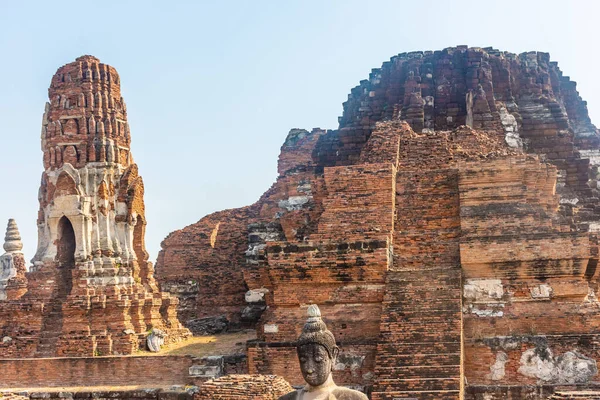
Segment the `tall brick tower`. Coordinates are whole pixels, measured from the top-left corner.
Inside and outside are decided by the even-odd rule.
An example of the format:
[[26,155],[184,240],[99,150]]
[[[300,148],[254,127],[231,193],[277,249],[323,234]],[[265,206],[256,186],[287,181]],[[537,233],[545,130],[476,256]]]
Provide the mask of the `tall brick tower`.
[[[144,242],[146,221],[143,197],[144,186],[130,152],[131,139],[125,104],[120,92],[120,80],[116,70],[91,56],[83,56],[60,68],[52,79],[44,115],[41,135],[44,169],[39,192],[38,247],[33,260],[32,275],[38,276],[38,285],[33,285],[28,295],[45,299],[38,345],[34,356],[128,354],[136,350],[151,327],[165,330],[169,335],[167,339],[173,341],[190,334],[176,319],[176,299],[160,292],[154,280],[153,271]],[[44,281],[49,276],[55,279]]]

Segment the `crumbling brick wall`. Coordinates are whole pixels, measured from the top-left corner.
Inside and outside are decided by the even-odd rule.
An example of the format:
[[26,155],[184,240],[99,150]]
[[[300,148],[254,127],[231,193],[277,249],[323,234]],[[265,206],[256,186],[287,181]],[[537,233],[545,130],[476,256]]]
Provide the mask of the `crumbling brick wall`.
[[165,356],[155,357],[139,356],[137,357],[93,357],[71,358],[21,359],[0,359],[0,368],[3,372],[0,388],[70,387],[103,386],[121,386],[138,385],[156,388],[171,385],[185,385],[191,383],[189,368],[195,363],[191,356]]
[[[577,385],[591,385],[596,365],[597,270],[600,215],[596,205],[600,134],[590,120],[575,85],[545,53],[530,52],[517,55],[492,49],[457,47],[440,51],[404,53],[392,58],[351,91],[337,130],[319,131],[313,136],[302,130],[292,130],[282,149],[278,180],[259,201],[254,219],[248,220],[248,246],[243,276],[249,290],[260,290],[268,307],[257,325],[258,341],[248,345],[248,364],[251,372],[279,374],[294,384],[301,382],[292,344],[304,321],[302,307],[316,302],[348,356],[333,376],[341,384],[365,385],[377,400],[407,397],[456,399],[465,396],[478,398],[516,393],[540,399],[552,392],[554,386],[575,380]],[[587,368],[574,377],[564,372],[577,362]],[[531,366],[538,361],[549,365],[550,375]]]

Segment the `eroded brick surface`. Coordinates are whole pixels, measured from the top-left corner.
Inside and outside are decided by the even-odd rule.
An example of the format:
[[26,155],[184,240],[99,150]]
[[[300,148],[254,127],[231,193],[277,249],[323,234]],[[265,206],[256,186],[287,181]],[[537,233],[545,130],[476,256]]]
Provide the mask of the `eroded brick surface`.
[[[248,344],[248,366],[250,373],[279,374],[294,385],[302,382],[293,346],[302,324],[303,307],[318,303],[345,356],[333,373],[338,384],[362,386],[375,399],[548,398],[558,386],[577,390],[592,386],[597,374],[597,275],[599,215],[597,175],[600,137],[574,84],[545,53],[531,52],[517,55],[492,49],[458,47],[440,51],[404,53],[392,58],[351,91],[337,130],[292,130],[282,148],[276,183],[252,207],[213,214],[166,239],[159,264],[160,283],[173,293],[190,291],[180,281],[196,277],[221,284],[223,289],[197,287],[180,314],[187,318],[224,314],[234,321],[251,307],[268,306],[256,324],[259,341]],[[244,289],[252,290],[248,303],[241,296]],[[234,221],[230,230],[220,231],[229,219]],[[194,232],[202,232],[201,240],[194,239]],[[210,300],[214,310],[201,304]],[[212,299],[222,289],[223,297]]]
[[144,356],[133,357],[84,357],[62,358],[8,359],[0,359],[0,366],[3,372],[0,388],[34,388],[55,387],[122,386],[137,385],[150,388],[158,388],[171,385],[177,385],[184,386],[193,382],[193,378],[189,374],[190,367],[195,364],[195,360],[189,356],[162,356],[152,357]]
[[234,400],[241,399],[274,400],[294,390],[282,377],[259,375],[230,375],[209,381],[203,384],[198,394],[193,398],[197,400]]

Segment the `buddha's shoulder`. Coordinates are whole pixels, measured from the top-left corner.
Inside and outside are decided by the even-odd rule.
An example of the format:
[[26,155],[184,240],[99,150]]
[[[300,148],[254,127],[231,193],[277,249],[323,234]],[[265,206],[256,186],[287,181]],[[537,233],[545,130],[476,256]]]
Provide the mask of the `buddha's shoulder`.
[[288,393],[278,398],[280,399],[277,400],[295,400],[297,397],[297,391],[293,391],[293,392]]
[[337,400],[368,400],[368,397],[364,394],[358,391],[347,388],[341,387],[337,387],[333,392],[333,394]]
[[[368,400],[368,397],[364,394],[358,391],[342,387],[338,387],[332,391],[333,397],[329,397],[337,400]],[[297,398],[298,391],[294,391],[282,396],[277,400],[296,400]]]

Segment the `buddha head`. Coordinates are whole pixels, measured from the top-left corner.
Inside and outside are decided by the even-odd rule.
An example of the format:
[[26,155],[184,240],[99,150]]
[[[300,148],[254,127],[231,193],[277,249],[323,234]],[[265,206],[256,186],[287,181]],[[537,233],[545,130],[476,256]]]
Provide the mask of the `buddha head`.
[[329,331],[321,318],[321,313],[317,305],[311,305],[308,309],[308,318],[298,339],[297,344],[297,350],[301,371],[306,382],[311,386],[315,387],[324,384],[328,379],[332,372],[339,350],[336,344],[333,334]]

